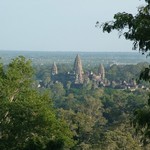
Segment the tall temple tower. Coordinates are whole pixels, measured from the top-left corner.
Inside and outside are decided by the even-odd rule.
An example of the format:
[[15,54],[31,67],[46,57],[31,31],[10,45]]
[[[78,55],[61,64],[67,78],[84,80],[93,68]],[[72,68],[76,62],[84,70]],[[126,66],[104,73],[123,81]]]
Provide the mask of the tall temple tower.
[[103,65],[101,63],[98,69],[98,74],[101,75],[101,79],[104,80],[105,78],[105,70]]
[[77,55],[75,59],[74,65],[74,69],[73,70],[75,74],[75,84],[82,84],[83,82],[83,72],[81,59],[79,55]]
[[54,62],[52,66],[51,73],[53,75],[59,74],[58,73],[58,71],[56,63]]

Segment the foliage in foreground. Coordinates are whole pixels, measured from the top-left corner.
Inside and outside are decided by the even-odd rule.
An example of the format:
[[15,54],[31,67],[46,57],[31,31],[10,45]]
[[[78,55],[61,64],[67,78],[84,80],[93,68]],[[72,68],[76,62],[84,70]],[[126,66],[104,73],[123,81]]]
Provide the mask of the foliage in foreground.
[[[124,12],[120,13],[120,12],[114,15],[114,21],[110,21],[105,23],[102,25],[103,29],[103,31],[105,31],[109,33],[113,30],[116,30],[128,40],[134,41],[133,42],[133,49],[137,49],[137,48],[144,53],[150,50],[150,0],[145,0],[146,4],[145,6],[142,6],[138,8],[138,11],[136,15],[132,15],[134,14]],[[99,22],[97,22],[97,25],[99,25]]]
[[52,103],[47,93],[43,94],[39,94],[36,90],[33,89],[32,84],[32,80],[33,70],[30,61],[28,61],[23,57],[19,57],[15,59],[4,69],[4,67],[1,63],[0,68],[0,92],[1,90],[0,97],[0,149],[5,150],[14,150],[18,149],[27,150],[33,150],[31,149],[37,150],[60,149],[72,147],[74,143],[72,139],[72,134],[65,122],[61,120],[56,118],[55,112],[53,108]]
[[[105,23],[101,25],[103,29],[104,33],[105,31],[109,33],[113,30],[117,30],[119,33],[125,37],[125,39],[133,41],[133,49],[139,49],[140,52],[141,50],[143,55],[145,52],[149,52],[148,56],[149,55],[150,55],[150,11],[150,0],[145,0],[146,4],[146,5],[139,7],[138,10],[137,14],[135,15],[128,13],[125,12],[121,13],[120,12],[114,15],[114,21],[110,21]],[[142,136],[141,139],[142,140],[144,145],[149,143],[150,141],[150,118],[149,120],[150,112],[150,107],[148,106],[147,106],[140,109],[135,112],[133,123],[136,128],[138,133]],[[150,68],[148,67],[141,73],[140,78],[140,79],[144,79],[144,80],[149,82],[150,80],[149,74],[150,70]],[[97,26],[99,26],[99,22],[97,22]],[[148,104],[149,106],[149,102],[148,100]]]

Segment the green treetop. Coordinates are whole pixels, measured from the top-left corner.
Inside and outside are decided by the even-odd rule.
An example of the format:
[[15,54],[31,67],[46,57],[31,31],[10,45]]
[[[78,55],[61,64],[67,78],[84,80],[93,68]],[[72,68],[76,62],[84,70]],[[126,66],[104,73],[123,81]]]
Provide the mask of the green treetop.
[[15,149],[24,150],[39,150],[58,149],[69,148],[73,146],[72,133],[67,126],[64,121],[56,118],[55,112],[53,108],[52,103],[47,93],[43,94],[39,94],[38,91],[34,90],[32,86],[33,84],[32,80],[33,70],[31,64],[31,62],[27,60],[23,57],[19,57],[15,59],[4,69],[3,65],[1,63],[0,70],[0,92],[1,90],[0,97],[0,149],[5,150],[17,150]]

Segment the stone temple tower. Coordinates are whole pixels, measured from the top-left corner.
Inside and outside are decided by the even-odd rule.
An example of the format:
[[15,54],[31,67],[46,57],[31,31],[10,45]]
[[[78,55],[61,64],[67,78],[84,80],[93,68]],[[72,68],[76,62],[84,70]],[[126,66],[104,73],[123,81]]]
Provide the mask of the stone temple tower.
[[98,69],[98,74],[101,75],[101,79],[104,80],[105,78],[105,70],[103,65],[101,63]]
[[56,63],[54,62],[52,66],[51,73],[53,75],[59,74],[58,73],[58,71]]
[[79,55],[77,55],[75,59],[74,66],[74,70],[73,68],[75,75],[75,84],[82,84],[83,82],[83,72],[81,59]]

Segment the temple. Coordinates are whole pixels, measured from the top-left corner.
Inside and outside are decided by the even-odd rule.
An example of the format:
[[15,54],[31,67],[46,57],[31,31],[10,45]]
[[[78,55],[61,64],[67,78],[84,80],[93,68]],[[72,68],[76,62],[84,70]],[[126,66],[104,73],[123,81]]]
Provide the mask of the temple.
[[59,72],[59,70],[55,62],[52,64],[50,77],[50,81],[45,86],[45,82],[41,80],[38,86],[39,87],[49,87],[59,82],[63,84],[63,85],[65,88],[68,84],[69,83],[71,88],[80,88],[89,84],[90,83],[92,83],[94,86],[96,88],[100,86],[106,86],[105,77],[105,70],[103,65],[101,63],[100,66],[99,66],[96,74],[91,71],[85,71],[85,73],[83,72],[83,68],[81,59],[79,55],[77,53],[77,57],[76,55],[74,63],[72,70],[71,70],[67,72]]
[[139,87],[138,86],[134,78],[132,80],[128,82],[126,81],[108,80],[105,75],[105,69],[102,63],[98,67],[97,71],[94,72],[90,70],[87,70],[83,72],[83,68],[81,59],[79,55],[77,53],[77,56],[75,58],[74,64],[72,69],[69,70],[71,71],[65,72],[59,71],[55,62],[52,64],[50,78],[49,82],[45,84],[45,81],[40,80],[38,87],[50,87],[59,82],[63,84],[64,87],[67,87],[69,84],[69,87],[76,88],[80,88],[85,87],[88,85],[95,89],[95,88],[104,87],[122,89],[129,89],[134,90]]
[[105,84],[105,70],[103,65],[101,63],[98,69],[98,74],[95,74],[90,71],[85,73],[83,72],[83,68],[81,59],[79,55],[77,53],[77,57],[76,55],[73,68],[71,72],[62,73],[58,73],[58,71],[56,63],[54,62],[51,69],[51,84],[55,83],[56,82],[61,82],[64,86],[65,87],[69,81],[71,83],[71,87],[79,88],[83,86],[83,85],[87,85],[89,83],[90,79],[97,87]]

